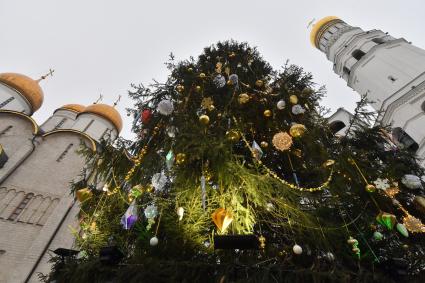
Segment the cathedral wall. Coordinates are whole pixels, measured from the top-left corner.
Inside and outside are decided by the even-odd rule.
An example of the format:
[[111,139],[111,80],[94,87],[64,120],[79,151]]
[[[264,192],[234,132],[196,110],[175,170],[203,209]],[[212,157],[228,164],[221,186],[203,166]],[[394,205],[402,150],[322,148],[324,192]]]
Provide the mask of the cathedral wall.
[[27,100],[20,95],[17,91],[1,83],[0,84],[0,109],[5,110],[14,110],[12,111],[22,112],[28,115],[32,115],[32,111],[29,104]]
[[[0,221],[1,236],[0,241],[0,249],[7,251],[1,256],[0,273],[2,277],[8,276],[5,282],[23,282],[29,274],[39,258],[45,251],[50,240],[55,234],[57,227],[67,227],[69,223],[62,221],[73,202],[73,198],[70,193],[68,184],[79,175],[84,165],[84,158],[75,152],[80,146],[81,136],[75,133],[62,132],[46,136],[36,149],[1,185],[4,190],[20,192],[15,197],[9,193],[8,204],[6,208],[8,211],[3,214],[5,220]],[[57,237],[57,245],[61,244],[61,237]],[[65,240],[64,244],[69,243]],[[17,215],[10,217],[15,213]]]
[[7,155],[10,157],[24,144],[28,142],[28,140],[32,139],[34,131],[34,126],[29,119],[10,113],[6,113],[2,112],[4,113],[0,113],[0,143],[3,147]]

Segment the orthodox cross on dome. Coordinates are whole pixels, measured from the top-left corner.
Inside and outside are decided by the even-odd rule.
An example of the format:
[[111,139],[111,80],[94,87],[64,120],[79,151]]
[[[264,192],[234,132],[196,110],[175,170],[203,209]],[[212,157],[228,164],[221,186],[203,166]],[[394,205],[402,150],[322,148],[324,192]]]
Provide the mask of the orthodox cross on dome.
[[103,95],[101,94],[99,94],[99,98],[92,104],[97,104],[99,102],[103,100]]
[[45,79],[50,76],[53,76],[53,73],[56,71],[53,69],[49,69],[49,72],[46,74],[40,77],[41,78],[36,81],[39,82]]
[[121,94],[120,96],[119,94],[117,100],[113,103],[113,107],[115,107],[117,105],[121,98]]

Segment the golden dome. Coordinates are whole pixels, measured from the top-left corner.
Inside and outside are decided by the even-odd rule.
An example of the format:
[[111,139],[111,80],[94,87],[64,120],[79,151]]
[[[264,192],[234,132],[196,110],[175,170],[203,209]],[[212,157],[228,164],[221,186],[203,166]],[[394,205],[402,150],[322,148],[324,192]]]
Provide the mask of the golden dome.
[[80,113],[84,111],[86,107],[82,105],[78,104],[67,104],[65,105],[64,105],[57,109],[57,110],[62,109],[68,110],[71,111],[78,113]]
[[117,110],[113,107],[105,104],[93,104],[83,109],[85,110],[80,113],[91,113],[96,114],[103,117],[108,120],[115,126],[119,133],[121,131],[123,124],[123,122],[121,116]]
[[313,46],[317,47],[318,49],[318,39],[320,36],[322,32],[324,27],[326,27],[331,23],[338,20],[339,21],[341,21],[338,17],[334,16],[329,16],[323,18],[313,25],[313,27],[310,34],[310,40]]
[[44,96],[43,92],[37,81],[30,78],[24,75],[15,73],[2,73],[0,76],[0,82],[5,84],[17,90],[20,94],[24,96],[29,103],[30,103],[32,112],[34,112],[40,108],[43,102]]

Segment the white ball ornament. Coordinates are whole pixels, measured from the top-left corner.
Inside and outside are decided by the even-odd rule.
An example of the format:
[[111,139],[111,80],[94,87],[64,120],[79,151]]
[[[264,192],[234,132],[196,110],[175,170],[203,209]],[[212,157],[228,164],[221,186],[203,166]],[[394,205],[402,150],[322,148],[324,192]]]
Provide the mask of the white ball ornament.
[[284,100],[279,100],[277,103],[277,107],[279,110],[283,110],[285,108],[286,104]]
[[184,208],[182,207],[178,207],[177,210],[177,214],[179,218],[179,220],[180,222],[183,218],[184,212]]
[[174,108],[172,101],[168,100],[163,100],[158,104],[157,108],[158,112],[163,115],[167,116],[171,114],[173,112]]
[[302,251],[302,247],[297,244],[296,244],[293,246],[293,250],[294,254],[298,255],[302,254],[303,250]]
[[159,239],[155,236],[151,238],[150,241],[150,246],[154,246],[158,245],[159,240],[157,240]]

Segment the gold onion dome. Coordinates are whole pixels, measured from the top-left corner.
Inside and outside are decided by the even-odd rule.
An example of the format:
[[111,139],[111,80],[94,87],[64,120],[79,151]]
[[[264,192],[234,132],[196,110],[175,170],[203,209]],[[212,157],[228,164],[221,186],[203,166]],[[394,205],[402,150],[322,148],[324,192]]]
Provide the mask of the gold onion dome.
[[116,128],[118,132],[122,131],[123,123],[121,116],[117,110],[113,107],[105,104],[92,104],[84,109],[81,113],[81,114],[86,113],[90,113],[98,115],[110,121]]
[[78,113],[80,113],[84,111],[86,107],[82,105],[78,104],[66,104],[57,109],[58,110],[67,110],[72,111]]
[[323,18],[314,24],[311,31],[310,36],[310,40],[313,46],[317,48],[319,47],[318,41],[319,41],[321,36],[326,29],[331,25],[336,22],[343,22],[338,17],[334,16],[329,16]]
[[37,111],[41,106],[43,102],[44,96],[43,92],[41,88],[38,83],[39,81],[33,79],[27,76],[21,74],[15,73],[0,73],[0,82],[5,84],[11,87],[19,92],[28,101],[31,106],[32,113],[33,112]]

